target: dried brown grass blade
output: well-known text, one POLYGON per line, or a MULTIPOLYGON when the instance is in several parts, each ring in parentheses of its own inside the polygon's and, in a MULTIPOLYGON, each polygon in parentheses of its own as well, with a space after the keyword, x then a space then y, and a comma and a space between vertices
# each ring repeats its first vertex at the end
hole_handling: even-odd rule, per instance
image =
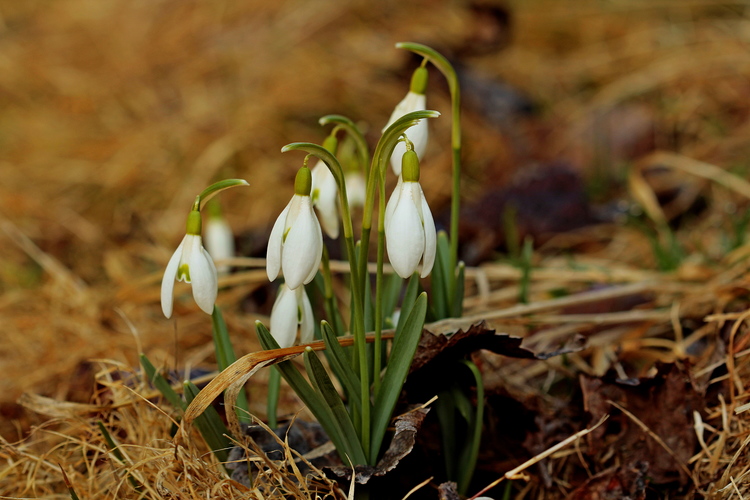
MULTIPOLYGON (((325 350, 325 345, 323 341, 317 341, 312 343, 280 349, 254 352, 240 358, 220 373, 203 389, 199 393, 185 411, 179 432, 175 436, 175 444, 177 445, 187 442, 190 428, 193 422, 222 392, 226 391, 225 400, 227 408, 232 408, 240 390, 249 379, 262 368, 292 359, 304 352, 308 346, 315 351, 325 350)), ((231 431, 239 435, 239 422, 235 411, 228 411, 227 414, 231 431)), ((338 338, 340 345, 345 347, 353 345, 354 338, 349 336, 338 338)), ((393 339, 393 333, 383 333, 382 339, 393 339)), ((366 339, 368 343, 374 341, 374 335, 369 335, 366 339)))

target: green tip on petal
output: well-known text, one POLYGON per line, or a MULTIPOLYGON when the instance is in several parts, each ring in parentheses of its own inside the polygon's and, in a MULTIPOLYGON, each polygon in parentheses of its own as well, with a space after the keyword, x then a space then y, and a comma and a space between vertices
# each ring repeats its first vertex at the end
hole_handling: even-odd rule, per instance
POLYGON ((182 264, 178 269, 177 274, 177 278, 179 281, 183 281, 190 284, 191 280, 189 266, 188 264, 182 264))
POLYGON ((402 178, 404 182, 418 182, 420 175, 419 162, 417 153, 413 149, 408 149, 404 154, 402 158, 402 178))
POLYGON ((201 214, 199 210, 191 210, 188 216, 186 226, 186 234, 195 235, 200 236, 202 231, 202 221, 201 214))
POLYGON ((410 88, 411 92, 422 95, 425 94, 428 78, 428 71, 426 67, 420 66, 414 72, 412 76, 410 88))
POLYGON ((296 176, 295 181, 295 194, 305 196, 310 196, 311 192, 312 182, 312 176, 309 168, 305 167, 299 169, 296 176))
POLYGON ((332 154, 335 154, 338 146, 338 140, 335 135, 329 135, 323 142, 322 146, 332 154))

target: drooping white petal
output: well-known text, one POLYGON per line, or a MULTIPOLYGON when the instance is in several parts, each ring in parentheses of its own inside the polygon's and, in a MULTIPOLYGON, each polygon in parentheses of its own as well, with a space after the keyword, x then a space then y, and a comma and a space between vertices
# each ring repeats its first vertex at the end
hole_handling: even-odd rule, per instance
POLYGON ((385 216, 386 226, 388 222, 392 217, 393 212, 398 202, 402 187, 403 180, 401 175, 399 173, 398 177, 397 184, 390 198, 387 203, 386 207, 385 216))
POLYGON ((421 186, 419 186, 421 202, 421 212, 424 230, 425 240, 425 244, 423 256, 423 264, 422 271, 420 276, 423 278, 429 275, 433 267, 436 253, 436 229, 433 217, 430 209, 424 196, 421 186))
POLYGON ((275 221, 275 222, 269 237, 267 249, 266 265, 267 275, 270 281, 274 281, 278 275, 281 269, 281 262, 283 235, 284 234, 287 217, 290 210, 291 200, 275 221))
POLYGON ((212 314, 218 291, 217 274, 217 270, 212 258, 203 247, 200 236, 194 235, 195 241, 191 252, 189 264, 194 300, 201 309, 208 314, 212 314))
POLYGON ((357 170, 350 171, 347 171, 345 175, 345 181, 348 200, 350 208, 357 206, 364 206, 366 195, 366 184, 363 173, 357 170))
POLYGON ((180 261, 182 255, 182 251, 185 239, 183 237, 183 240, 174 252, 167 265, 163 278, 161 288, 161 302, 162 310, 166 318, 170 318, 173 311, 173 290, 177 275, 177 271, 180 261))
MULTIPOLYGON (((221 217, 209 217, 204 227, 205 243, 206 249, 215 261, 227 259, 233 257, 235 252, 234 239, 231 228, 225 219, 221 217)), ((229 265, 222 265, 216 268, 219 273, 225 273, 229 271, 229 265)))
MULTIPOLYGON (((409 91, 402 101, 395 108, 384 130, 399 118, 410 112, 426 109, 426 96, 409 91)), ((428 129, 427 120, 423 119, 416 124, 408 129, 405 133, 414 146, 414 150, 420 159, 422 158, 426 149, 428 138, 428 129)), ((396 175, 400 175, 402 166, 401 163, 402 157, 406 149, 403 142, 399 142, 396 146, 390 160, 392 169, 396 175)))
POLYGON ((311 305, 308 297, 303 287, 301 286, 296 290, 300 325, 300 343, 305 344, 312 342, 314 335, 314 318, 311 305))
POLYGON ((405 279, 409 278, 416 270, 425 248, 425 238, 423 226, 417 207, 415 197, 419 195, 419 187, 417 183, 411 182, 403 182, 398 196, 398 200, 390 218, 386 220, 386 245, 390 262, 398 275, 405 279))
POLYGON ((319 161, 311 171, 312 177, 312 190, 311 197, 316 208, 320 216, 320 223, 323 229, 330 238, 335 239, 339 236, 338 197, 338 189, 335 178, 323 161, 319 161))
POLYGON ((272 335, 281 348, 289 347, 293 345, 297 333, 298 317, 298 306, 295 291, 290 289, 286 284, 282 284, 280 288, 280 292, 272 308, 270 324, 270 331, 272 335))
POLYGON ((281 265, 286 283, 290 288, 295 289, 312 280, 319 267, 322 255, 322 235, 320 225, 312 209, 310 197, 306 196, 294 195, 290 216, 291 218, 296 207, 296 219, 292 223, 284 240, 281 258, 281 265))

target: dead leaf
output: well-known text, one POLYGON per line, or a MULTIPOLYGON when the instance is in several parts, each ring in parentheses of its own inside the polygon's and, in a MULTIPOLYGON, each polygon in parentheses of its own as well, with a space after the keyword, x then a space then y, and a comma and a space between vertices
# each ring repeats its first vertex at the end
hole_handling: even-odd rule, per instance
MULTIPOLYGON (((416 435, 430 408, 418 408, 397 417, 395 421, 395 433, 387 450, 376 466, 355 466, 356 482, 360 484, 367 484, 373 476, 382 476, 396 468, 400 461, 411 452, 416 441, 416 435)), ((351 479, 352 468, 347 467, 325 467, 341 479, 347 480, 351 479)))
POLYGON ((615 449, 620 462, 631 468, 637 468, 637 464, 644 462, 649 464, 648 474, 654 484, 661 484, 677 481, 684 485, 688 478, 684 471, 686 464, 695 451, 696 441, 692 418, 693 411, 700 411, 703 407, 703 396, 695 387, 687 367, 682 363, 659 364, 657 376, 650 378, 619 380, 610 377, 596 378, 582 375, 580 380, 584 401, 584 409, 590 413, 593 420, 597 420, 607 413, 612 415, 609 422, 588 436, 589 453, 595 455, 615 449), (657 437, 651 436, 629 416, 613 407, 610 401, 627 410, 657 437))

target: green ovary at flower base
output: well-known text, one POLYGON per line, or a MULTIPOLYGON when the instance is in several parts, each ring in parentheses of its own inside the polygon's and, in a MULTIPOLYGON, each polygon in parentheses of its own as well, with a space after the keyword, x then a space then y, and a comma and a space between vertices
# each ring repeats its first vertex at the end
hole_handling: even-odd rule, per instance
POLYGON ((286 284, 282 284, 277 298, 272 309, 270 323, 270 332, 281 348, 293 346, 299 325, 300 330, 300 343, 308 343, 313 340, 314 328, 314 319, 311 305, 303 286, 291 290, 286 284))
POLYGON ((386 207, 385 224, 386 245, 389 259, 396 273, 404 279, 409 278, 416 270, 421 260, 423 262, 421 277, 426 277, 431 271, 434 263, 436 251, 436 231, 433 218, 419 182, 419 162, 415 151, 408 149, 403 155, 402 175, 386 207))
MULTIPOLYGON (((420 66, 413 74, 409 91, 402 101, 398 103, 386 125, 383 129, 384 131, 399 118, 410 112, 417 111, 426 110, 426 97, 425 93, 428 75, 428 71, 424 66, 420 66)), ((428 141, 428 127, 427 120, 421 120, 409 129, 409 137, 412 142, 414 151, 420 159, 423 157, 428 141)), ((402 164, 401 159, 406 150, 405 144, 399 141, 391 156, 391 166, 395 174, 400 176, 402 164)))
POLYGON ((295 182, 295 193, 290 202, 278 217, 272 229, 269 239, 267 251, 267 274, 270 281, 275 280, 281 270, 283 273, 288 288, 295 289, 310 282, 316 274, 321 262, 323 241, 320 224, 313 211, 310 194, 311 190, 311 172, 306 166, 299 170, 295 182))
POLYGON ((188 282, 192 284, 193 296, 198 306, 208 314, 212 314, 218 291, 218 281, 217 270, 211 257, 202 245, 201 229, 202 223, 199 208, 200 200, 198 197, 188 217, 186 235, 172 256, 166 268, 162 282, 161 291, 161 299, 162 311, 167 318, 171 317, 173 310, 173 292, 175 280, 188 282))

